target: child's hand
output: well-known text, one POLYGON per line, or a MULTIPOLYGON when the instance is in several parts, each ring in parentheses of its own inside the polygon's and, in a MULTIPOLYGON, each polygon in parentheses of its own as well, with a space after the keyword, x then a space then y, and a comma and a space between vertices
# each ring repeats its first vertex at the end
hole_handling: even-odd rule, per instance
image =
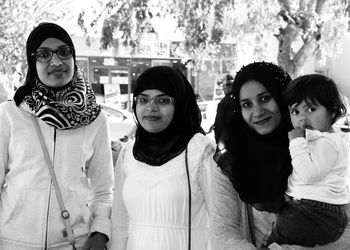
POLYGON ((290 141, 296 138, 301 137, 305 137, 305 119, 301 119, 301 121, 299 123, 299 128, 295 128, 288 132, 289 141, 290 141))
POLYGON ((305 131, 304 129, 296 128, 288 132, 289 141, 290 141, 296 138, 301 137, 305 137, 305 131))

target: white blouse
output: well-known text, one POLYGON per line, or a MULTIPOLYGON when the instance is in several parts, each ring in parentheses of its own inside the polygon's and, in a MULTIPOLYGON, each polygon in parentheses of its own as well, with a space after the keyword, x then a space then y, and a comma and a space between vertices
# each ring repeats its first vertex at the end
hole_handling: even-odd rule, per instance
MULTIPOLYGON (((135 160, 132 153, 134 142, 132 141, 122 149, 116 165, 114 202, 112 210, 112 220, 113 226, 112 241, 110 249, 117 250, 184 250, 188 248, 188 226, 189 204, 185 157, 185 151, 161 166, 152 166, 135 160)), ((188 161, 190 177, 192 201, 191 214, 191 250, 204 250, 209 249, 209 215, 211 195, 211 175, 216 166, 213 157, 215 148, 213 142, 202 134, 196 134, 190 141, 188 147, 188 161)))

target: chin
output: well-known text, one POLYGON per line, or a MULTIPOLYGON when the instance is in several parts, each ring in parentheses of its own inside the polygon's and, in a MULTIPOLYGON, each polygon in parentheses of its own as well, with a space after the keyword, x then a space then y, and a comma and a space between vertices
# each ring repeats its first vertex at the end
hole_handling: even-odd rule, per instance
POLYGON ((275 128, 259 128, 261 129, 256 129, 256 132, 261 135, 265 135, 269 134, 273 132, 275 128))

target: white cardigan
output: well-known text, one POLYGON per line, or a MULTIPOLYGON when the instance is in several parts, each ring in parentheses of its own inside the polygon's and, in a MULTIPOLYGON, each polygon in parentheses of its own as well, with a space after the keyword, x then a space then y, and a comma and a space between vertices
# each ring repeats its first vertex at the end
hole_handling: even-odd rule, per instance
MULTIPOLYGON (((57 200, 48 167, 45 163, 44 155, 30 113, 21 107, 16 107, 14 100, 0 104, 0 246, 0 250, 15 249, 41 249, 45 246, 61 249, 70 249, 67 239, 63 237, 62 232, 65 228, 61 217, 57 200)), ((38 119, 39 124, 49 153, 53 164, 65 205, 70 214, 70 219, 74 234, 78 241, 77 246, 81 246, 90 232, 98 231, 110 237, 111 231, 110 212, 112 201, 114 176, 113 172, 111 148, 108 131, 106 115, 102 112, 91 124, 80 128, 67 130, 58 130, 38 119)))

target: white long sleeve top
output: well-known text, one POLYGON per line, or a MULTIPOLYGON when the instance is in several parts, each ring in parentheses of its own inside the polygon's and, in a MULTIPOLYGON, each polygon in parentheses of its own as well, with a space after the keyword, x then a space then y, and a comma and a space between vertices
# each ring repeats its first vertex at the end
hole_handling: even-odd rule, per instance
POLYGON ((306 129, 306 136, 296 138, 290 141, 290 152, 292 159, 293 170, 288 180, 288 187, 286 194, 297 199, 309 199, 338 205, 345 204, 350 202, 350 194, 347 181, 349 173, 349 152, 348 138, 346 134, 340 131, 335 133, 321 132, 314 130, 310 130, 306 129))

